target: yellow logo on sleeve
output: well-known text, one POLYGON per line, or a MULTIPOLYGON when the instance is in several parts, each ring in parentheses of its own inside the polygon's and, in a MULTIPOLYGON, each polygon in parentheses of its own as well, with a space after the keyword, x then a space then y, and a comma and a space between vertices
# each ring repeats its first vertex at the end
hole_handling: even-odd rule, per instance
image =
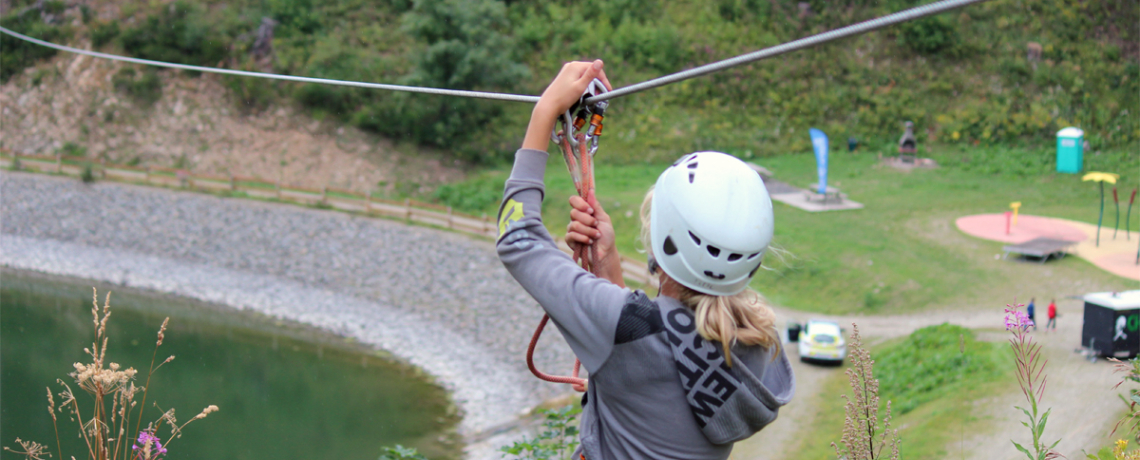
POLYGON ((513 199, 509 199, 504 206, 500 214, 499 221, 499 235, 500 237, 505 234, 509 225, 514 222, 518 221, 524 217, 523 204, 513 199))

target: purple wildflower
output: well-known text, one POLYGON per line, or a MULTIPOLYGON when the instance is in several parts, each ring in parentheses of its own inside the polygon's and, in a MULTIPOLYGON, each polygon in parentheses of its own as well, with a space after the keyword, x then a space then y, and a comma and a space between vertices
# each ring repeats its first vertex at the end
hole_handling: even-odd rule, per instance
POLYGON ((1053 450, 1059 440, 1050 446, 1042 440, 1046 422, 1052 409, 1039 412, 1047 379, 1045 368, 1047 361, 1042 355, 1041 345, 1033 342, 1026 329, 1033 324, 1026 313, 1020 310, 1021 304, 1006 305, 1004 318, 1007 331, 1011 332, 1010 344, 1015 358, 1015 374, 1030 408, 1014 406, 1027 416, 1029 422, 1021 422, 1031 430, 1033 443, 1027 448, 1011 440, 1016 447, 1030 458, 1046 460, 1064 458, 1062 455, 1053 450), (1035 455, 1029 453, 1035 451, 1035 455))
POLYGON ((1007 305, 1004 311, 1005 311, 1004 323, 1007 331, 1019 329, 1024 330, 1029 327, 1034 326, 1034 322, 1031 320, 1026 312, 1020 310, 1020 307, 1024 306, 1023 304, 1007 305))
POLYGON ((155 458, 160 455, 163 455, 167 453, 167 449, 163 447, 158 437, 147 431, 141 431, 136 442, 132 447, 132 450, 138 450, 140 449, 147 450, 147 447, 151 447, 150 451, 153 452, 154 456, 148 458, 155 458))

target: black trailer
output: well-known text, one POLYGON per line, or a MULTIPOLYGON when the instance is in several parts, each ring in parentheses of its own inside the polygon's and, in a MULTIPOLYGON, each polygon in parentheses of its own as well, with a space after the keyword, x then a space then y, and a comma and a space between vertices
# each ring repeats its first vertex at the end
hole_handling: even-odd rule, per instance
POLYGON ((1140 289, 1131 291, 1092 293, 1084 296, 1084 318, 1081 341, 1081 346, 1100 356, 1130 359, 1140 354, 1140 289))

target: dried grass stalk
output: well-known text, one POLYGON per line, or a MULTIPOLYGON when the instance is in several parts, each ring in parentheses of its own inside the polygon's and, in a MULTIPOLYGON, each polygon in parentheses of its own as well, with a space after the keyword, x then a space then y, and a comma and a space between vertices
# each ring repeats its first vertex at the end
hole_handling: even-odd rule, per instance
POLYGON ((886 413, 880 427, 879 418, 879 383, 873 374, 873 361, 870 354, 863 345, 857 325, 852 324, 853 330, 849 347, 850 366, 846 371, 853 394, 850 398, 847 394, 840 396, 846 401, 844 427, 839 445, 831 443, 838 460, 870 460, 886 458, 893 460, 899 460, 899 445, 901 441, 897 430, 890 429, 891 411, 891 401, 886 402, 886 413), (884 451, 889 447, 889 457, 884 457, 884 451))
MULTIPOLYGON (((147 391, 154 372, 163 365, 172 361, 174 356, 168 358, 155 367, 155 357, 164 340, 169 318, 164 320, 159 330, 154 353, 148 373, 146 386, 138 387, 134 382, 137 372, 134 368, 124 368, 117 363, 107 361, 107 325, 111 312, 108 293, 101 308, 94 288, 92 312, 94 337, 91 347, 83 349, 92 362, 73 364, 74 372, 68 374, 77 386, 92 397, 93 405, 86 413, 82 410, 70 385, 59 378, 56 382, 63 388, 58 394, 60 401, 57 406, 51 390, 47 389, 48 409, 55 429, 59 459, 64 457, 59 439, 57 412, 62 413, 66 410, 71 421, 78 423, 79 437, 84 440, 89 460, 153 460, 167 452, 163 445, 180 436, 184 427, 191 422, 201 419, 218 410, 217 406, 211 405, 185 423, 177 425, 173 409, 165 412, 146 429, 140 431, 147 391), (171 437, 164 443, 154 434, 164 422, 171 424, 171 437), (128 437, 132 416, 135 416, 137 438, 128 437), (144 404, 139 406, 135 398, 141 390, 144 404), (138 414, 133 413, 136 406, 140 407, 138 414)), ((21 455, 30 460, 41 460, 52 455, 42 444, 16 438, 21 450, 4 447, 6 451, 21 455)))

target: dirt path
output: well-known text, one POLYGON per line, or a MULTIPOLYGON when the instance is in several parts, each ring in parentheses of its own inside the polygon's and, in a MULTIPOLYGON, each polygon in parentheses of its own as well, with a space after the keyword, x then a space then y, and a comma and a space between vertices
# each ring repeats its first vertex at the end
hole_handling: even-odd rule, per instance
MULTIPOLYGON (((1034 332, 1034 339, 1043 344, 1045 356, 1049 361, 1046 369, 1049 377, 1045 400, 1046 406, 1054 408, 1045 435, 1050 440, 1063 439, 1056 449, 1071 459, 1083 458, 1082 449, 1092 452, 1109 442, 1107 436, 1123 406, 1111 389, 1120 379, 1112 375, 1112 366, 1107 362, 1090 363, 1073 352, 1079 344, 1083 306, 1079 300, 1065 299, 1058 302, 1059 318, 1057 332, 1034 332)), ((778 421, 756 436, 738 444, 732 457, 737 460, 789 458, 799 439, 813 425, 816 412, 811 404, 824 386, 825 379, 843 372, 844 367, 825 367, 801 363, 793 357, 793 367, 797 381, 797 393, 792 402, 782 410, 778 421)), ((782 325, 787 320, 801 321, 812 318, 833 320, 845 325, 855 322, 869 344, 906 335, 919 328, 949 322, 982 331, 978 338, 990 341, 1005 341, 1009 335, 1001 329, 1003 313, 999 310, 966 312, 940 311, 904 315, 870 316, 819 315, 784 309, 776 309, 782 325)), ((1018 423, 1020 413, 1013 406, 1022 404, 1024 400, 1019 390, 1013 387, 1008 392, 975 402, 977 419, 994 430, 969 434, 963 442, 967 459, 986 460, 1016 459, 1020 454, 1010 443, 1011 439, 1026 444, 1029 432, 1018 423)), ((829 442, 834 439, 820 439, 819 442, 829 442)))

